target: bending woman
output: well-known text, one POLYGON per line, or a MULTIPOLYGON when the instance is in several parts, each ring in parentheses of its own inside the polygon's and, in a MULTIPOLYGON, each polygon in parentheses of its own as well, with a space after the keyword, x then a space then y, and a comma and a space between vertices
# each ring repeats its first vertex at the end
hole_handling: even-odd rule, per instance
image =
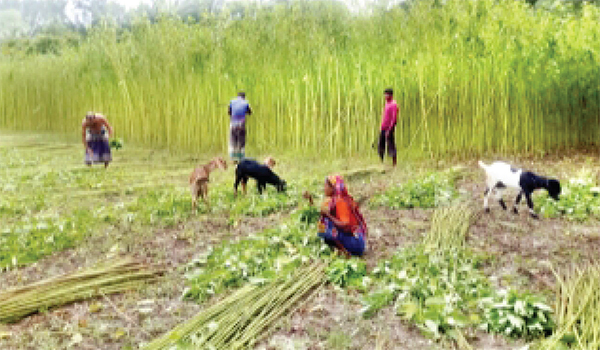
POLYGON ((324 193, 327 198, 321 208, 321 220, 319 224, 319 230, 318 234, 330 247, 339 249, 347 258, 351 255, 358 256, 362 256, 364 252, 367 235, 367 227, 363 217, 359 210, 358 205, 348 193, 347 189, 343 180, 340 176, 329 176, 325 182, 324 193))

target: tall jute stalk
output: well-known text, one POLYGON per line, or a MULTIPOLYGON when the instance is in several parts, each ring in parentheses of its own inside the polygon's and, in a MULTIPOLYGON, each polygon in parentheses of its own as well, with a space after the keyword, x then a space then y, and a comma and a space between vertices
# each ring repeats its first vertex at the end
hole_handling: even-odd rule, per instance
POLYGON ((443 155, 450 153, 468 155, 489 152, 540 152, 597 143, 600 122, 600 87, 596 78, 600 75, 600 10, 588 4, 575 16, 567 12, 535 10, 522 1, 502 0, 449 0, 442 6, 435 0, 414 1, 409 10, 372 8, 368 15, 354 14, 335 3, 298 1, 272 6, 248 5, 242 18, 227 12, 208 14, 193 24, 166 15, 155 23, 139 18, 129 29, 118 29, 106 24, 94 28, 78 48, 63 50, 60 55, 0 56, 0 128, 24 130, 48 130, 77 135, 80 121, 87 110, 105 112, 119 136, 128 141, 152 146, 195 151, 227 151, 227 103, 240 89, 245 91, 256 113, 249 119, 248 153, 292 150, 334 155, 371 154, 383 104, 382 90, 391 85, 402 110, 396 137, 403 154, 443 155))

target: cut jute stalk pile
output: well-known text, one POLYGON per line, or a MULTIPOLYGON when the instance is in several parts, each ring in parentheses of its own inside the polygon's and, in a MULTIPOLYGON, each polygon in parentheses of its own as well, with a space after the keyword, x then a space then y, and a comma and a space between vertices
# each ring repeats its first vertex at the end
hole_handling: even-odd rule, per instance
POLYGON ((104 295, 122 292, 139 288, 148 282, 156 279, 163 272, 160 270, 129 258, 125 258, 114 262, 100 264, 92 268, 48 279, 25 286, 8 290, 0 293, 0 322, 4 323, 17 321, 28 315, 44 310, 74 302, 104 295))
POLYGON ((460 249, 464 248, 466 237, 474 220, 475 216, 471 209, 467 205, 461 204, 450 206, 437 209, 433 215, 431 229, 424 239, 424 243, 427 249, 436 251, 438 250, 456 248, 460 249))
POLYGON ((184 348, 221 349, 239 349, 252 347, 276 322, 283 315, 289 312, 295 304, 319 287, 323 285, 325 281, 324 267, 320 264, 316 263, 305 267, 300 268, 290 276, 280 277, 265 285, 246 285, 230 296, 210 307, 202 311, 193 318, 178 326, 168 333, 146 345, 143 349, 147 350, 170 349, 179 344, 184 348))
POLYGON ((557 328, 551 337, 544 341, 538 348, 543 349, 579 349, 583 350, 592 349, 600 349, 600 264, 596 263, 581 267, 575 267, 558 271, 553 270, 558 283, 558 289, 556 295, 555 312, 557 328))

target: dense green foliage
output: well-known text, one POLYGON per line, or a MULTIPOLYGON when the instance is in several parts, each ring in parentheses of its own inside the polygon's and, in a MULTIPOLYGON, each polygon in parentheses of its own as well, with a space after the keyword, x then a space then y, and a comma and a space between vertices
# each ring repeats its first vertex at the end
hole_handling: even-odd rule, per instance
POLYGON ((501 334, 510 337, 538 338, 550 335, 555 328, 555 324, 551 315, 555 312, 552 308, 545 304, 544 300, 538 296, 526 293, 520 293, 514 290, 504 290, 498 292, 495 296, 480 301, 480 304, 484 311, 484 321, 480 327, 487 331, 501 334))
POLYGON ((373 197, 371 203, 377 206, 385 206, 397 209, 408 208, 432 208, 448 204, 458 196, 458 192, 455 188, 455 181, 457 173, 453 171, 432 173, 397 185, 393 185, 384 192, 373 197))
POLYGON ((292 272, 304 262, 322 256, 330 256, 330 251, 315 234, 316 228, 313 222, 309 224, 303 223, 304 215, 302 210, 295 214, 285 223, 276 228, 266 230, 250 237, 233 242, 225 241, 194 259, 186 268, 186 275, 190 283, 190 288, 186 293, 186 297, 202 302, 207 298, 233 288, 237 288, 249 282, 256 283, 269 280, 292 272))
POLYGON ((563 182, 562 192, 559 201, 556 201, 545 194, 540 195, 540 200, 536 199, 536 203, 539 203, 541 213, 547 217, 556 217, 563 216, 570 220, 583 221, 591 218, 596 219, 600 219, 600 187, 596 184, 596 180, 589 169, 583 168, 578 176, 563 182))
POLYGON ((496 290, 479 268, 482 260, 472 252, 459 246, 431 249, 422 244, 399 251, 391 260, 382 261, 372 273, 374 291, 364 297, 363 317, 372 317, 379 309, 392 305, 400 316, 415 323, 426 334, 436 339, 445 336, 458 340, 461 334, 455 330, 468 327, 476 327, 489 332, 498 333, 512 337, 537 338, 549 335, 555 327, 551 315, 553 311, 539 296, 514 291, 496 290))
POLYGON ((552 309, 541 302, 538 296, 510 291, 496 290, 480 269, 481 259, 465 246, 466 235, 473 221, 473 214, 468 207, 461 205, 437 209, 432 220, 432 227, 425 237, 423 243, 398 252, 391 259, 383 261, 372 271, 375 291, 366 295, 363 300, 364 304, 363 316, 370 317, 383 307, 393 305, 399 315, 408 320, 415 322, 424 333, 436 339, 447 335, 460 343, 464 339, 459 329, 467 327, 477 327, 489 332, 500 333, 507 336, 531 338, 545 336, 552 332, 554 325, 551 317, 552 309))
POLYGON ((89 110, 105 112, 119 136, 131 142, 193 150, 225 150, 228 119, 226 113, 228 101, 239 90, 245 90, 256 114, 249 121, 249 153, 261 150, 288 149, 344 154, 367 151, 375 138, 381 113, 383 88, 393 86, 402 112, 396 136, 400 146, 418 154, 505 152, 531 152, 590 145, 597 139, 600 98, 597 76, 600 72, 600 11, 592 5, 583 5, 578 12, 566 11, 561 4, 549 10, 533 9, 523 1, 453 0, 444 3, 424 0, 407 8, 374 6, 358 16, 336 2, 318 1, 285 3, 263 7, 252 3, 241 11, 224 11, 199 16, 197 21, 184 21, 167 15, 152 22, 141 17, 126 29, 107 24, 94 27, 80 45, 57 54, 0 59, 0 128, 50 130, 76 134, 83 114, 89 110))
POLYGON ((392 304, 396 306, 398 313, 407 319, 412 320, 423 326, 425 331, 437 336, 456 326, 466 326, 480 320, 477 314, 477 299, 491 295, 491 289, 484 275, 477 270, 477 261, 473 257, 461 250, 446 251, 440 254, 432 254, 421 247, 414 247, 400 252, 388 261, 381 262, 373 272, 380 282, 379 291, 368 295, 365 300, 364 316, 370 316, 380 308, 392 304))

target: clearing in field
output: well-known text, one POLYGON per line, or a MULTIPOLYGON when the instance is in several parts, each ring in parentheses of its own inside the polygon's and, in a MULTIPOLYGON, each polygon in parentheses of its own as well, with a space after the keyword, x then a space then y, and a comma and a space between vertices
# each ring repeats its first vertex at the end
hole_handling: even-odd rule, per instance
POLYGON ((181 345, 215 341, 224 348, 232 348, 232 338, 245 348, 270 349, 430 349, 463 348, 510 349, 530 343, 551 348, 594 337, 594 316, 581 320, 587 309, 575 313, 567 303, 567 298, 587 297, 589 308, 598 303, 594 265, 600 246, 596 157, 575 154, 549 159, 513 159, 514 163, 559 177, 564 183, 563 199, 556 203, 540 192, 534 199, 542 220, 532 220, 524 209, 519 216, 493 205, 490 215, 482 213, 484 176, 474 160, 451 165, 443 162, 401 162, 396 170, 379 167, 375 156, 349 163, 278 157, 277 172, 289 183, 287 194, 277 194, 272 187, 260 197, 251 182, 247 197, 233 198, 233 168, 210 175, 210 211, 201 203, 193 213, 187 181, 191 168, 212 158, 126 147, 114 153, 114 163, 109 169, 84 167, 79 143, 55 142, 50 135, 6 134, 0 135, 0 217, 3 223, 0 235, 0 292, 91 267, 102 261, 128 258, 163 271, 152 283, 132 286, 126 293, 106 294, 10 320, 12 305, 0 302, 0 347, 14 349, 100 348, 105 349, 135 348, 145 344, 158 349, 157 340, 175 327, 196 317, 196 324, 179 333, 181 345), (305 189, 319 195, 325 175, 336 172, 344 175, 353 196, 368 198, 362 208, 370 229, 367 256, 348 260, 332 255, 316 236, 315 213, 301 197, 305 189), (290 291, 275 304, 263 304, 245 324, 237 313, 268 301, 259 297, 273 288, 290 291), (310 262, 320 264, 301 276, 314 276, 310 283, 288 284, 303 277, 287 278, 310 262), (233 311, 208 315, 206 310, 228 310, 225 298, 233 294, 238 304, 233 311), (229 314, 237 328, 226 330, 217 322, 229 314), (212 337, 198 338, 215 327, 212 337))

